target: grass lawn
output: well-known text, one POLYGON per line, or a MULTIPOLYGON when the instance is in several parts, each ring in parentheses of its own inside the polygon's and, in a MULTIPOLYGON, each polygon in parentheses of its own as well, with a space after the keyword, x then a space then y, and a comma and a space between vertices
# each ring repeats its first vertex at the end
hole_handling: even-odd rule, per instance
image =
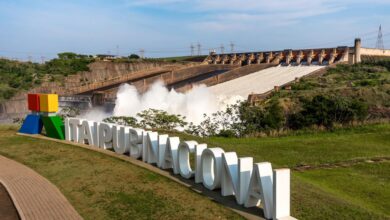
MULTIPOLYGON (((183 139, 196 139, 200 143, 206 143, 211 147, 221 147, 227 151, 236 151, 239 156, 253 156, 256 162, 268 161, 272 163, 274 168, 287 167, 292 168, 292 216, 302 219, 390 219, 390 124, 378 124, 338 130, 331 132, 312 132, 282 137, 252 138, 199 138, 178 134, 183 139)), ((157 175, 122 161, 76 147, 23 137, 15 136, 13 131, 2 128, 0 135, 0 153, 23 163, 33 168, 56 184, 84 218, 121 218, 132 217, 181 219, 186 218, 216 218, 215 214, 221 210, 220 218, 238 218, 235 214, 183 187, 157 175)))
POLYGON ((242 219, 232 211, 181 185, 159 175, 126 162, 106 155, 77 147, 53 142, 15 135, 16 130, 12 128, 0 127, 0 154, 27 165, 48 179, 58 187, 84 219, 209 219, 242 219))
MULTIPOLYGON (((331 132, 313 132, 281 137, 253 138, 221 138, 217 137, 207 138, 197 138, 199 143, 207 143, 209 147, 216 146, 222 147, 226 151, 235 151, 240 156, 253 156, 256 162, 270 161, 274 168, 287 167, 292 168, 292 216, 302 219, 390 219, 390 124, 378 124, 338 130, 331 132), (303 165, 308 168, 300 171, 295 170, 303 165), (377 158, 382 158, 378 163, 377 158)), ((184 139, 194 139, 194 137, 178 134, 184 139)))

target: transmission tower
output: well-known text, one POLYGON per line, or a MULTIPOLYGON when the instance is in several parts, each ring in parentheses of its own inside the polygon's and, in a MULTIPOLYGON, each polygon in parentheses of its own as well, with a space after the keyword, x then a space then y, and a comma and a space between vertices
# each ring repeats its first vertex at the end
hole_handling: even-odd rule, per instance
POLYGON ((195 48, 195 47, 192 43, 190 46, 191 52, 191 56, 194 56, 195 48))
POLYGON ((198 57, 199 56, 201 55, 201 45, 198 41, 197 46, 198 57))
POLYGON ((378 49, 382 49, 383 50, 384 48, 383 37, 381 25, 379 27, 378 36, 376 44, 376 48, 378 49))
POLYGON ((235 45, 232 41, 230 44, 231 53, 234 53, 234 49, 235 45))
POLYGON ((225 48, 223 44, 221 44, 220 48, 221 54, 225 54, 224 53, 225 48))
POLYGON ((144 57, 145 50, 144 49, 140 49, 139 51, 141 59, 145 58, 144 57))

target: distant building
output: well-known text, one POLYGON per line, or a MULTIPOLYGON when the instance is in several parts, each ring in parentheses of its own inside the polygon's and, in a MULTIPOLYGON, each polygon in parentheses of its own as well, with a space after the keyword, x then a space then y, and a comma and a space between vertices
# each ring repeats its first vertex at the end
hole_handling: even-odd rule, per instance
POLYGON ((95 56, 95 60, 96 59, 103 61, 111 61, 116 59, 117 57, 115 55, 103 54, 99 54, 95 56))

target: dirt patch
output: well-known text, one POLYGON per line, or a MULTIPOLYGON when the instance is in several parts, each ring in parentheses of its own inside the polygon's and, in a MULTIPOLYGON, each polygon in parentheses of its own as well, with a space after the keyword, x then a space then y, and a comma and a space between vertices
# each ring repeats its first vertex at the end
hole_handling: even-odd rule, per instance
POLYGON ((3 220, 19 220, 20 218, 16 209, 7 191, 4 186, 0 183, 0 219, 3 220))

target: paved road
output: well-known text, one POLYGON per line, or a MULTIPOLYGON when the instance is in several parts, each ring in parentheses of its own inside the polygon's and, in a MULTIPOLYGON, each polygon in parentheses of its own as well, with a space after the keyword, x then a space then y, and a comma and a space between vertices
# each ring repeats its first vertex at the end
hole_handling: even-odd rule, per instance
POLYGON ((32 220, 77 220, 82 219, 81 217, 62 194, 54 185, 31 169, 21 164, 0 155, 0 182, 7 190, 12 199, 21 219, 32 220))

